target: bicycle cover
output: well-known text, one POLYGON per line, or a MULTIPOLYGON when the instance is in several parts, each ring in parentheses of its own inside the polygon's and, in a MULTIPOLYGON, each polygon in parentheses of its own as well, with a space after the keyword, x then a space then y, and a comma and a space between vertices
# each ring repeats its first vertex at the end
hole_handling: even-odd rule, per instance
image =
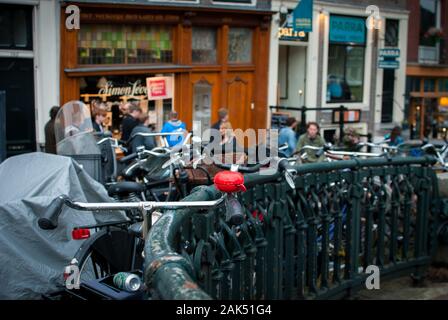
POLYGON ((56 290, 58 285, 62 285, 64 267, 68 265, 79 247, 83 244, 84 240, 72 240, 71 231, 76 226, 89 225, 109 221, 126 220, 124 212, 104 212, 92 214, 91 212, 74 210, 65 206, 59 218, 59 226, 54 230, 43 230, 38 227, 37 220, 41 217, 52 200, 56 197, 63 194, 68 195, 73 201, 90 202, 109 202, 113 201, 108 195, 106 189, 92 178, 74 161, 69 157, 40 153, 30 153, 9 158, 0 165, 0 299, 40 299, 42 294, 48 293, 56 290))

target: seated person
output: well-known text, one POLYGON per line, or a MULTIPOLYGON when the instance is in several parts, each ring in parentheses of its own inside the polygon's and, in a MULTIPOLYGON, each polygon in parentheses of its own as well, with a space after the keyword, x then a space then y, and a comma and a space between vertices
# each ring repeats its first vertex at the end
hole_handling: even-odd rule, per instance
POLYGON ((404 140, 401 136, 401 127, 397 126, 392 129, 391 133, 385 135, 384 138, 386 140, 390 140, 386 143, 391 146, 398 146, 398 145, 403 143, 404 141, 404 140))
POLYGON ((139 146, 144 146, 146 150, 151 150, 157 146, 154 137, 147 137, 136 135, 134 134, 139 133, 149 133, 153 132, 151 128, 149 128, 150 123, 149 122, 149 115, 143 112, 139 119, 140 123, 135 127, 133 129, 130 136, 131 138, 130 144, 131 152, 134 154, 139 146))
POLYGON ((295 147, 297 143, 295 128, 297 126, 297 122, 295 118, 293 117, 289 117, 286 121, 286 127, 283 127, 279 132, 279 138, 278 145, 280 146, 286 143, 288 144, 288 148, 284 151, 282 152, 284 153, 286 157, 290 157, 294 153, 295 147))
MULTIPOLYGON (((319 131, 319 125, 315 122, 309 122, 307 125, 307 132, 300 136, 295 150, 299 151, 302 147, 306 146, 323 147, 325 144, 325 140, 320 136, 319 131)), ((317 158, 316 153, 318 151, 312 150, 306 150, 307 158, 304 162, 320 162, 326 159, 324 154, 318 157, 317 158)))
POLYGON ((355 128, 350 127, 345 130, 344 135, 342 140, 344 147, 344 151, 356 152, 360 149, 358 145, 360 142, 360 135, 356 130, 355 128))

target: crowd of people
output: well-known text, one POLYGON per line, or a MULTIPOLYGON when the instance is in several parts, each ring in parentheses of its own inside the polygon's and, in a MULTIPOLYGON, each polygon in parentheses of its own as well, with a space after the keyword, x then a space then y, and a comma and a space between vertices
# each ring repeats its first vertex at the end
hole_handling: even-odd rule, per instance
MULTIPOLYGON (((287 144, 287 149, 283 152, 285 156, 289 157, 301 150, 305 146, 322 147, 327 143, 319 133, 320 129, 319 124, 315 122, 308 122, 306 125, 306 132, 297 138, 296 127, 298 126, 298 122, 294 117, 290 117, 285 121, 285 126, 280 129, 279 134, 279 145, 287 144)), ((349 127, 343 131, 344 133, 341 143, 345 150, 354 152, 359 151, 359 144, 361 141, 361 136, 355 128, 349 127)), ((405 141, 401 136, 401 129, 399 126, 395 126, 390 132, 384 136, 384 141, 391 146, 397 146, 405 141)), ((315 150, 305 150, 306 156, 305 162, 318 162, 324 160, 325 156, 324 154, 317 156, 315 150)))
MULTIPOLYGON (((141 107, 135 102, 128 102, 120 105, 120 139, 127 144, 128 152, 135 152, 138 146, 143 146, 149 150, 157 146, 156 139, 152 136, 135 135, 138 133, 149 133, 154 132, 155 128, 154 124, 150 122, 150 118, 148 113, 143 111, 141 107)), ((229 118, 228 110, 222 107, 218 112, 219 120, 210 127, 218 132, 221 139, 219 142, 223 150, 237 150, 237 144, 229 118)), ((177 112, 173 110, 169 114, 169 119, 163 125, 160 133, 180 133, 176 135, 167 135, 166 140, 168 147, 173 147, 181 143, 186 136, 187 128, 186 124, 180 120, 177 112)), ((91 109, 91 122, 93 131, 99 133, 105 133, 107 128, 104 126, 107 116, 107 108, 105 103, 98 101, 93 101, 91 109)), ((60 107, 55 106, 50 109, 50 119, 45 126, 45 152, 56 154, 56 150, 55 123, 60 107)), ((79 128, 72 127, 67 135, 73 135, 80 131, 79 128), (72 130, 78 129, 76 132, 72 130)), ((209 143, 213 143, 214 134, 212 134, 209 143)))
MULTIPOLYGON (((150 133, 155 131, 154 124, 150 123, 149 113, 143 112, 137 102, 129 102, 120 105, 120 118, 121 122, 120 129, 120 139, 127 143, 129 153, 135 152, 140 145, 149 150, 157 146, 156 139, 152 136, 146 136, 136 135, 136 133, 150 133)), ((282 151, 284 156, 291 157, 305 146, 322 147, 327 143, 320 134, 320 125, 315 122, 306 123, 306 132, 299 136, 296 131, 299 123, 295 117, 289 117, 279 132, 278 146, 287 145, 287 149, 282 151)), ((230 122, 228 109, 221 107, 218 111, 218 121, 211 126, 212 132, 209 143, 214 146, 214 150, 220 149, 221 153, 232 152, 238 152, 245 149, 239 146, 233 132, 233 128, 230 122), (221 140, 215 143, 217 137, 221 140)), ((162 125, 161 133, 180 133, 176 135, 170 135, 165 138, 169 148, 181 144, 186 135, 187 125, 179 119, 179 114, 174 110, 169 113, 169 120, 162 125)), ((45 127, 45 150, 49 153, 56 153, 56 141, 54 133, 55 119, 60 107, 55 106, 50 109, 50 119, 45 127)), ((106 130, 104 125, 107 115, 107 108, 104 103, 97 101, 92 104, 92 126, 94 131, 103 134, 106 130)), ((353 128, 349 127, 345 130, 341 143, 346 151, 358 151, 358 145, 360 141, 360 134, 353 128)), ((395 146, 404 142, 401 136, 401 128, 396 126, 384 138, 389 145, 395 146)), ((306 162, 318 162, 324 160, 324 155, 316 155, 315 150, 303 150, 306 154, 306 162)))

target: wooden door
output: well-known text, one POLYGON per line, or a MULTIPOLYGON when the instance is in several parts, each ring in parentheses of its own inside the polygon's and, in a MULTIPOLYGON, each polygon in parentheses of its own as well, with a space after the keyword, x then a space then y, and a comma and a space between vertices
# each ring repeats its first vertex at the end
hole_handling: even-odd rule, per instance
POLYGON ((254 126, 252 119, 252 112, 253 100, 252 96, 253 78, 253 74, 248 72, 246 73, 229 73, 226 82, 226 93, 227 107, 229 110, 229 119, 234 129, 240 129, 245 130, 249 128, 253 128, 254 126))

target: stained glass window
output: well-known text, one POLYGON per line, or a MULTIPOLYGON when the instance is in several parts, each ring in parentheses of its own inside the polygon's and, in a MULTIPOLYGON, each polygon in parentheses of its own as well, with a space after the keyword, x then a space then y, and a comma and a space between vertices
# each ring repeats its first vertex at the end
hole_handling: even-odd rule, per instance
POLYGON ((228 35, 228 61, 232 63, 248 63, 252 61, 252 30, 248 28, 230 28, 228 35))
POLYGON ((192 61, 195 63, 207 63, 209 64, 216 63, 217 59, 217 33, 215 29, 210 28, 206 28, 194 27, 192 35, 192 61))
POLYGON ((79 30, 78 37, 78 60, 80 65, 99 64, 128 64, 151 63, 171 63, 173 60, 173 41, 172 28, 167 26, 127 25, 85 25, 79 30))

